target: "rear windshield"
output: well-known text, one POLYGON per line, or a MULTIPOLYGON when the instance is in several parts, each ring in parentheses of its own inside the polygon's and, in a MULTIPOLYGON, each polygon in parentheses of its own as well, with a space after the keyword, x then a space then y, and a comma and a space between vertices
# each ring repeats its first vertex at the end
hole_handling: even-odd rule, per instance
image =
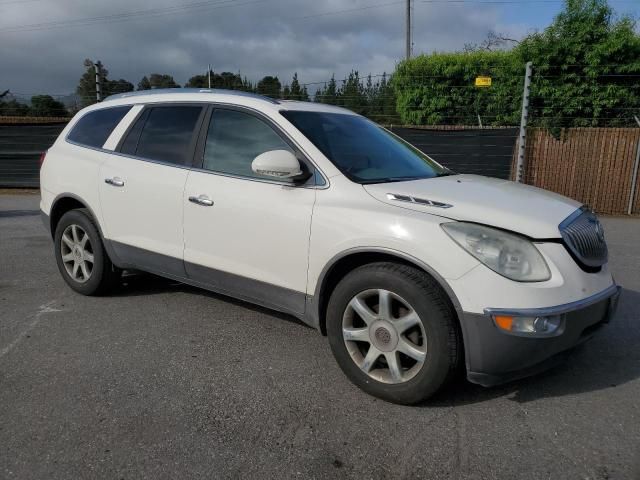
POLYGON ((68 140, 79 144, 98 148, 102 147, 114 129, 126 114, 130 110, 131 106, 122 106, 102 109, 90 112, 81 117, 67 136, 68 140))
POLYGON ((289 110, 279 112, 299 130, 344 174, 353 181, 361 184, 401 181, 437 177, 453 174, 449 170, 441 166, 419 150, 403 140, 361 116, 337 113, 298 111, 289 110))

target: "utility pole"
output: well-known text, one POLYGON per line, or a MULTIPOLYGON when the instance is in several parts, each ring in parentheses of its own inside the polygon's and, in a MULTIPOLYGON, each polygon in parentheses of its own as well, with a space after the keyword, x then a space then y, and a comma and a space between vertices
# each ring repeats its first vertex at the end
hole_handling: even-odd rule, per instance
POLYGON ((526 64, 524 85, 522 101, 521 120, 520 126, 518 158, 516 168, 516 182, 522 183, 523 181, 526 160, 525 156, 526 150, 526 131, 528 119, 528 113, 530 92, 530 88, 532 72, 532 62, 527 62, 526 64))
POLYGON ((208 64, 208 88, 211 89, 211 66, 212 65, 208 64))
POLYGON ((412 39, 411 32, 411 0, 406 0, 406 60, 409 60, 411 57, 411 37, 412 39))
POLYGON ((102 64, 99 60, 94 64, 95 70, 96 93, 96 98, 97 102, 101 102, 102 98, 101 86, 102 68, 102 64))

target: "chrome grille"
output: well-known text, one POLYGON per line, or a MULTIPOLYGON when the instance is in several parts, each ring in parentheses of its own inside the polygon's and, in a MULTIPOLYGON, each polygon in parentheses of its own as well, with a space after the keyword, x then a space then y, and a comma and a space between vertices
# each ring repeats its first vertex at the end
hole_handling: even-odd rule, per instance
POLYGON ((588 267, 599 267, 607 262, 608 251, 604 236, 604 231, 595 214, 590 210, 585 207, 583 207, 563 221, 558 227, 566 245, 580 263, 588 267))

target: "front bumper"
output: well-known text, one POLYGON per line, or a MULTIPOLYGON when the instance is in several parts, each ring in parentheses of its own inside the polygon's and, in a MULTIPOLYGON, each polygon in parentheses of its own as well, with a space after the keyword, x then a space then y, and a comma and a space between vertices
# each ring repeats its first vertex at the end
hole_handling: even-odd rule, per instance
POLYGON ((484 314, 464 313, 462 319, 468 380, 484 386, 492 386, 534 374, 551 367, 559 362, 567 351, 590 338, 600 327, 609 322, 617 306, 620 290, 619 286, 613 285, 604 291, 582 300, 568 304, 538 309, 487 309, 484 314), (538 316, 563 315, 565 324, 561 333, 555 336, 541 337, 516 336, 502 331, 493 323, 492 316, 498 314, 508 314, 516 316, 538 316))

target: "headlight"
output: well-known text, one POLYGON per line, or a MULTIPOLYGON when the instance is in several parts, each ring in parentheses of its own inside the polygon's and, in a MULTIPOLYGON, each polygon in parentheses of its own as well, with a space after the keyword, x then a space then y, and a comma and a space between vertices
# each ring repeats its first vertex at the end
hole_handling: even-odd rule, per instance
POLYGON ((544 259, 532 242, 520 236, 477 224, 461 222, 442 223, 443 230, 458 244, 482 263, 499 274, 516 281, 525 282, 544 281, 550 279, 550 271, 544 259))

